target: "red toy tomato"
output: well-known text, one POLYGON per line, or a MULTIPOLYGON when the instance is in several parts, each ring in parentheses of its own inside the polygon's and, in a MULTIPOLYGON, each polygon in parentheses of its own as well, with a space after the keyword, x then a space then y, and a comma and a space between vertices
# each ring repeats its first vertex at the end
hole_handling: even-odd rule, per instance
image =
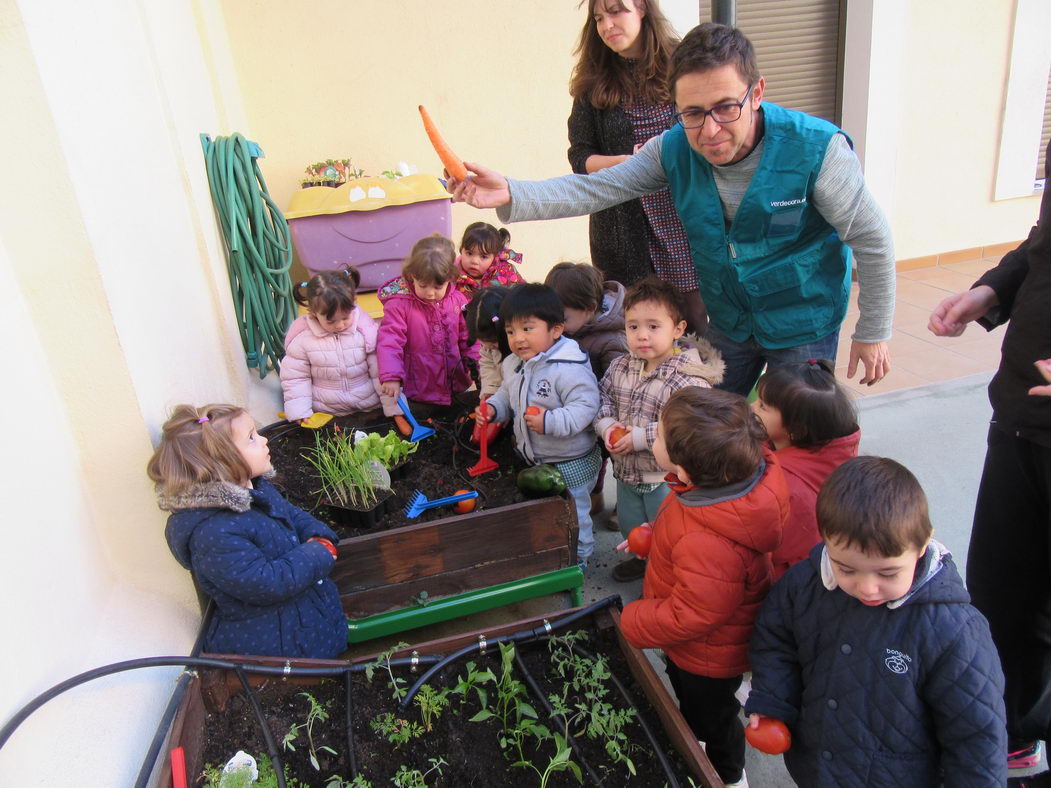
MULTIPOLYGON (((471 512, 476 508, 477 498, 470 498, 455 503, 453 507, 456 513, 463 514, 471 512)), ((470 492, 467 488, 455 491, 454 495, 458 495, 470 492)))
POLYGON ((540 412, 540 408, 536 406, 530 406, 526 408, 525 415, 538 415, 540 412))
POLYGON ((746 739, 751 746, 764 753, 774 755, 783 753, 791 747, 791 734, 787 727, 782 721, 767 717, 760 717, 758 721, 758 727, 754 728, 749 725, 745 729, 746 739))
POLYGON ((630 429, 619 427, 610 431, 609 438, 609 443, 612 447, 617 444, 619 440, 625 436, 630 434, 630 429))
POLYGON ((648 556, 652 543, 652 528, 649 524, 644 524, 632 529, 628 536, 628 547, 629 551, 641 558, 648 556))

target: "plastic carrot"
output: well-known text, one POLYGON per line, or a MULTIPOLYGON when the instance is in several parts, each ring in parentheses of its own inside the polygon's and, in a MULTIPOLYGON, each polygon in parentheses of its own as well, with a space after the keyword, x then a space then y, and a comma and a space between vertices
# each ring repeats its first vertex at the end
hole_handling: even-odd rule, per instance
POLYGON ((452 150, 441 136, 423 104, 418 106, 423 122, 425 130, 433 147, 437 153, 443 165, 450 175, 458 180, 464 180, 467 176, 467 170, 463 162, 452 150))

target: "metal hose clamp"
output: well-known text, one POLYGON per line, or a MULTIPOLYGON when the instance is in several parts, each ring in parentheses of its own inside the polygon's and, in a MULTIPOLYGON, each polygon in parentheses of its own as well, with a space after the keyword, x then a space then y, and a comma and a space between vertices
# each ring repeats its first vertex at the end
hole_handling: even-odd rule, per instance
POLYGON ((416 674, 419 662, 419 652, 414 650, 411 655, 410 672, 416 674))
POLYGON ((290 675, 292 667, 290 661, 286 659, 282 673, 282 680, 286 680, 289 675, 290 675))
POLYGON ((486 653, 487 643, 486 638, 484 634, 478 634, 479 650, 479 654, 483 655, 486 653))
POLYGON ((553 628, 548 619, 545 618, 543 621, 543 626, 545 630, 547 635, 550 636, 553 634, 553 628))

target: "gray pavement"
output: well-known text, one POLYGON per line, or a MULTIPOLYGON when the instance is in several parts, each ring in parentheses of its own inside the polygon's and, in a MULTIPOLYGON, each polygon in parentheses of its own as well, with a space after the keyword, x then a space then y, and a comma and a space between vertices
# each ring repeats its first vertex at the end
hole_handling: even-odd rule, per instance
MULTIPOLYGON (((964 570, 975 497, 985 451, 985 437, 991 412, 986 393, 989 373, 865 398, 858 400, 862 432, 861 453, 891 457, 905 465, 918 477, 927 494, 937 539, 950 549, 959 567, 964 570)), ((596 549, 585 582, 585 601, 591 601, 619 592, 625 604, 640 597, 642 582, 618 583, 610 578, 610 570, 620 560, 614 549, 621 536, 603 528, 604 515, 599 517, 595 525, 596 549)), ((766 756, 748 747, 746 770, 752 788, 779 788, 793 786, 780 756, 766 756)), ((615 484, 610 472, 605 487, 606 505, 611 506, 615 498, 615 484)), ((663 677, 663 668, 656 653, 648 653, 663 677)))

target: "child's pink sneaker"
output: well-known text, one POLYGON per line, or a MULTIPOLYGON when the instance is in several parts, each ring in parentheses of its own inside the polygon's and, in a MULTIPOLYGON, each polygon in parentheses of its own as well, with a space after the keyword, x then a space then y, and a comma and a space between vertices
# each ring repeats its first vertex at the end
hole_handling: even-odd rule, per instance
POLYGON ((1040 741, 1032 742, 1020 742, 1011 740, 1009 743, 1007 760, 1009 769, 1023 769, 1035 767, 1042 761, 1042 747, 1040 741))

